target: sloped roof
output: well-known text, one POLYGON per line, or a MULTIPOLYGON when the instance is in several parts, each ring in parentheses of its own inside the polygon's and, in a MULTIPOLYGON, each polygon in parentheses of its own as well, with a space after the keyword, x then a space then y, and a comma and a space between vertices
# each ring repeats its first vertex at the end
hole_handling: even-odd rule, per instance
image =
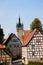
POLYGON ((20 18, 19 16, 19 21, 16 26, 18 27, 22 27, 23 25, 20 20, 20 18))
POLYGON ((20 39, 14 34, 12 32, 8 37, 3 43, 5 45, 7 45, 9 41, 13 36, 17 37, 17 38, 20 42, 21 43, 20 39))
POLYGON ((8 48, 1 44, 0 45, 0 49, 3 49, 11 58, 12 56, 12 55, 9 49, 8 48))
POLYGON ((6 40, 2 43, 4 44, 9 41, 10 37, 11 38, 13 34, 12 32, 8 37, 9 38, 5 39, 6 40))
POLYGON ((5 46, 1 44, 0 45, 0 49, 6 48, 5 47, 5 46))
POLYGON ((9 48, 5 47, 3 50, 11 57, 13 57, 11 52, 9 48))
POLYGON ((20 40, 21 40, 22 44, 22 46, 26 46, 28 43, 32 38, 37 29, 35 29, 32 31, 27 30, 25 34, 24 34, 20 40))
POLYGON ((29 34, 31 31, 32 30, 24 30, 24 34, 29 34))

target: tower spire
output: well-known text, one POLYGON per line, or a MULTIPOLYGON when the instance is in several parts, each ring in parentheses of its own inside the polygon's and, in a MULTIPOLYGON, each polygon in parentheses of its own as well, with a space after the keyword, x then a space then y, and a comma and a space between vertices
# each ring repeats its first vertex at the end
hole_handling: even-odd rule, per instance
POLYGON ((16 26, 17 31, 17 35, 19 39, 20 39, 23 34, 23 25, 20 20, 20 16, 19 15, 18 21, 19 21, 16 26))
POLYGON ((19 17, 19 25, 20 23, 20 15, 19 17))

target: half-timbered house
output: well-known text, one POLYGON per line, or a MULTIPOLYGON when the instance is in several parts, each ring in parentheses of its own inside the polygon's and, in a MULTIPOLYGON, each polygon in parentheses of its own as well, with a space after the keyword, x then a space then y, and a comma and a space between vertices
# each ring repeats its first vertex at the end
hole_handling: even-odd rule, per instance
POLYGON ((7 65, 12 65, 12 57, 8 50, 4 45, 0 44, 0 65, 3 65, 6 64, 4 65, 9 64, 7 65))
POLYGON ((27 30, 29 31, 26 31, 25 29, 24 35, 23 35, 21 40, 22 44, 22 57, 23 63, 24 61, 27 65, 28 61, 40 61, 41 60, 42 62, 43 58, 43 36, 40 32, 40 31, 36 29, 32 31, 27 30))
POLYGON ((20 38, 16 38, 18 37, 14 34, 12 32, 8 37, 3 43, 5 46, 9 47, 10 50, 13 57, 12 56, 13 59, 17 58, 21 58, 21 43, 19 39, 20 38))

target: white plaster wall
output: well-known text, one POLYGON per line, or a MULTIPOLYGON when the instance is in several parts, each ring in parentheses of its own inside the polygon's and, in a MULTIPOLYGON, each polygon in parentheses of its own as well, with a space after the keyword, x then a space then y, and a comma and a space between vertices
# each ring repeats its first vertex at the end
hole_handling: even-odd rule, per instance
POLYGON ((27 54, 27 47, 22 47, 22 62, 26 64, 28 63, 27 54), (25 56, 25 60, 23 59, 25 56))

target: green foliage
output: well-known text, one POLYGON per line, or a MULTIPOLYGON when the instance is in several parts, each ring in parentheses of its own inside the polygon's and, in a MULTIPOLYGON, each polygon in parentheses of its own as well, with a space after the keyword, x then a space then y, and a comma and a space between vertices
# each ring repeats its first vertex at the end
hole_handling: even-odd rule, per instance
POLYGON ((0 28, 0 43, 2 43, 4 36, 3 30, 4 29, 0 28))
POLYGON ((32 30, 37 29, 41 32, 42 32, 42 28, 41 21, 37 18, 36 17, 30 25, 30 29, 32 30))
POLYGON ((22 65, 25 65, 23 62, 22 65))
POLYGON ((43 65, 43 63, 39 62, 30 62, 26 65, 43 65))

